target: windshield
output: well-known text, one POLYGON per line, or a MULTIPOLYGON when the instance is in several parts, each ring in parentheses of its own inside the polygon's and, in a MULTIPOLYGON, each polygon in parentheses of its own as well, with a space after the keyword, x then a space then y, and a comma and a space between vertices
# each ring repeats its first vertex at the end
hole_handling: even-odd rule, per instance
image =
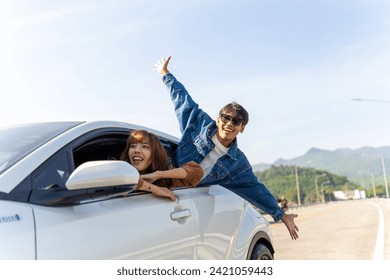
POLYGON ((21 159, 51 139, 71 128, 79 124, 78 122, 54 122, 50 123, 36 123, 19 125, 0 127, 0 174, 21 159))

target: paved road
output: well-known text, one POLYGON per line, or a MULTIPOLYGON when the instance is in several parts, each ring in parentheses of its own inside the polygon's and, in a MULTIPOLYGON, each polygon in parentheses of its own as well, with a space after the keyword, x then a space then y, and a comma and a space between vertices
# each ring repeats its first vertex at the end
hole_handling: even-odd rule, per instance
POLYGON ((390 260, 390 200, 382 199, 367 199, 363 200, 359 200, 331 203, 290 210, 299 215, 296 221, 299 228, 299 240, 292 241, 283 223, 271 223, 274 245, 276 251, 275 256, 275 260, 364 260, 381 259, 390 260))

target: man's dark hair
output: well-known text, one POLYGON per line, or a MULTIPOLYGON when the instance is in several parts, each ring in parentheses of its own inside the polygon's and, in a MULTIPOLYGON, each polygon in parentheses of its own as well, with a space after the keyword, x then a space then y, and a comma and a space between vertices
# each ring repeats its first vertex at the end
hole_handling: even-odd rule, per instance
POLYGON ((233 113, 233 117, 234 117, 238 118, 242 120, 242 124, 245 125, 249 122, 249 115, 247 111, 239 104, 236 102, 234 101, 224 106, 219 112, 220 115, 226 113, 233 113))

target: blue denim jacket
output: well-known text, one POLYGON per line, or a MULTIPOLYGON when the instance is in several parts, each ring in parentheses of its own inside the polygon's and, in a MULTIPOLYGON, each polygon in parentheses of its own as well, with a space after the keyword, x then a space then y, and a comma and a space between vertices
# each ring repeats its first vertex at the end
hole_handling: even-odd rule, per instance
MULTIPOLYGON (((171 97, 182 135, 175 156, 179 166, 191 160, 200 163, 214 147, 212 140, 212 136, 217 132, 217 127, 216 122, 195 103, 183 85, 170 73, 163 76, 163 81, 167 87, 171 97)), ((268 189, 258 179, 255 175, 249 162, 244 154, 238 147, 236 138, 229 149, 227 154, 218 159, 218 160, 210 172, 198 185, 218 184, 237 194, 273 217, 275 221, 281 220, 285 212, 278 205, 275 199, 268 189)))

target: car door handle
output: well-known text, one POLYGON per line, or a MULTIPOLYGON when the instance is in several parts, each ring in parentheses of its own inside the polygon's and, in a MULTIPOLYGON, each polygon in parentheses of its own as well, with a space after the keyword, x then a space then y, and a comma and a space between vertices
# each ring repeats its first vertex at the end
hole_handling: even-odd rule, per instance
POLYGON ((176 210, 172 212, 171 212, 170 216, 172 220, 177 221, 182 219, 191 217, 191 211, 189 209, 185 208, 186 209, 176 210))

